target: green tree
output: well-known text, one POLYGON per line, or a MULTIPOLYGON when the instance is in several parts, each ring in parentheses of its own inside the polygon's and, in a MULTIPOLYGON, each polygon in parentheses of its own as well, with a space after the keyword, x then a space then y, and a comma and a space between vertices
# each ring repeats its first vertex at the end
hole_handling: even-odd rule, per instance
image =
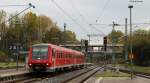
POLYGON ((0 10, 0 43, 1 45, 0 46, 2 51, 4 48, 4 42, 6 41, 3 41, 6 30, 5 28, 6 26, 5 19, 6 21, 6 12, 2 10, 0 10))
POLYGON ((2 51, 0 51, 0 62, 3 62, 8 58, 6 54, 2 51))
POLYGON ((24 24, 24 31, 27 42, 27 46, 28 48, 33 44, 36 42, 38 42, 38 28, 37 15, 35 13, 29 12, 27 13, 23 16, 24 24))
POLYGON ((149 52, 150 46, 150 35, 149 31, 144 30, 140 30, 140 29, 135 31, 134 30, 132 39, 133 45, 133 52, 135 57, 134 62, 135 60, 135 64, 139 65, 143 65, 146 66, 150 65, 150 55, 149 57, 150 53, 150 50, 149 52))
POLYGON ((114 42, 117 43, 122 43, 121 37, 123 37, 124 33, 123 35, 122 31, 118 30, 117 31, 115 30, 111 30, 113 31, 109 34, 108 35, 108 39, 109 39, 108 43, 112 43, 112 38, 114 42))
POLYGON ((75 33, 69 30, 67 30, 66 33, 66 42, 69 43, 77 43, 79 41, 77 41, 75 33))
POLYGON ((46 32, 45 37, 43 40, 43 41, 48 43, 57 44, 61 43, 61 33, 60 29, 56 26, 52 27, 49 31, 46 32))

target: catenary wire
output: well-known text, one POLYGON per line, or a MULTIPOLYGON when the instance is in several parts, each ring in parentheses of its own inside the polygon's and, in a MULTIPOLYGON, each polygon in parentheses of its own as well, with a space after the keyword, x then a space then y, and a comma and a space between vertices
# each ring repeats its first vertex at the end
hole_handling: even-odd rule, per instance
POLYGON ((97 32, 102 32, 100 33, 105 34, 103 32, 95 27, 90 25, 90 24, 87 20, 83 15, 82 13, 81 15, 81 13, 74 4, 74 3, 70 1, 71 7, 78 12, 79 15, 83 21, 84 22, 91 28, 93 29, 97 32))
POLYGON ((58 6, 60 5, 56 3, 55 0, 51 0, 56 6, 58 8, 69 18, 80 27, 83 31, 84 32, 88 33, 89 32, 85 30, 87 29, 83 29, 83 27, 73 18, 60 6, 58 6))
POLYGON ((105 9, 111 0, 107 0, 103 8, 100 13, 99 17, 96 19, 96 22, 98 22, 98 21, 102 16, 104 12, 105 9))

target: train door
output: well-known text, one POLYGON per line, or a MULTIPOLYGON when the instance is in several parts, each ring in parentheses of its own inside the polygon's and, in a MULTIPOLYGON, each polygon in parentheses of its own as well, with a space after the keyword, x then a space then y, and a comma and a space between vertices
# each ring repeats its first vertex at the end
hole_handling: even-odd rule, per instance
POLYGON ((56 64, 56 49, 54 48, 52 48, 52 60, 54 72, 55 72, 56 64))
POLYGON ((73 53, 74 60, 74 64, 76 64, 76 53, 73 53))

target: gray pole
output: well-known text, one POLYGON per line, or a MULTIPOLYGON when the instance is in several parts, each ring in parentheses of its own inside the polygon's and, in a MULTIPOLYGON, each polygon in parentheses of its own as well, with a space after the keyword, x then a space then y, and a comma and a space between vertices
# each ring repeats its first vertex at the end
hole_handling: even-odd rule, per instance
MULTIPOLYGON (((112 36, 112 63, 115 64, 115 60, 114 47, 114 38, 113 33, 112 36)), ((113 27, 112 32, 112 34, 114 30, 115 30, 114 26, 115 28, 115 22, 113 20, 113 26, 112 24, 113 27)))
POLYGON ((90 45, 91 36, 89 34, 88 38, 89 36, 89 43, 90 45))
MULTIPOLYGON (((130 54, 132 54, 132 10, 133 6, 131 5, 129 5, 128 8, 130 8, 130 54)), ((133 64, 132 59, 130 59, 131 65, 131 79, 133 79, 133 64)))
POLYGON ((64 41, 63 42, 65 46, 66 43, 66 23, 64 23, 64 41))
POLYGON ((130 9, 130 53, 132 53, 132 10, 133 6, 131 5, 127 7, 131 8, 130 9))
POLYGON ((43 36, 43 34, 41 30, 41 19, 39 15, 39 24, 38 35, 38 39, 41 43, 43 36))
POLYGON ((90 44, 91 39, 91 35, 89 34, 87 35, 89 38, 88 44, 90 44))
POLYGON ((18 66, 19 60, 19 45, 16 46, 17 53, 16 51, 17 55, 17 58, 16 63, 17 69, 16 69, 18 72, 18 68, 19 64, 18 66))
POLYGON ((127 40, 128 39, 127 32, 127 18, 125 18, 125 61, 129 60, 128 59, 128 49, 127 40))

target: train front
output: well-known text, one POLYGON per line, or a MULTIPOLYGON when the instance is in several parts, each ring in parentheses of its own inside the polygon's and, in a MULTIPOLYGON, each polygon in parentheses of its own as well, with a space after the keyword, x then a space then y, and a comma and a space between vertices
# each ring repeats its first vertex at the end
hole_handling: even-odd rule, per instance
POLYGON ((30 71, 34 72, 33 71, 37 72, 41 72, 46 71, 47 67, 51 66, 50 65, 50 60, 49 55, 50 57, 49 50, 48 46, 44 45, 33 45, 30 49, 28 61, 28 64, 30 71))

